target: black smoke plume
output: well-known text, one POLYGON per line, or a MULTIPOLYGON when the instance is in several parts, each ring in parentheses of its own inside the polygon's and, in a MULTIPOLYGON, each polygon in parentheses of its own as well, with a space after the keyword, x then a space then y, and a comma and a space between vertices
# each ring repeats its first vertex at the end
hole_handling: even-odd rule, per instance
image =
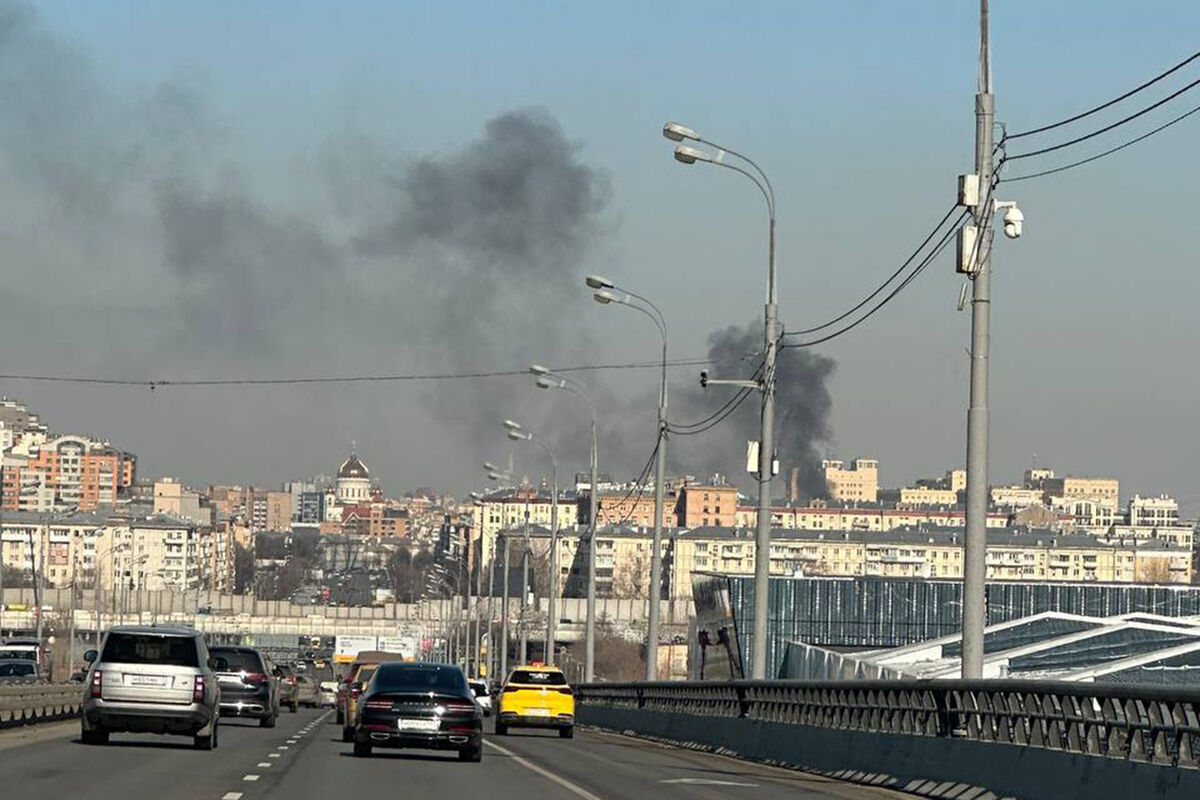
MULTIPOLYGON (((832 401, 827 384, 837 365, 834 360, 808 349, 786 349, 778 351, 776 366, 776 403, 775 432, 776 452, 780 463, 777 496, 786 495, 792 468, 798 469, 798 490, 806 497, 822 496, 826 489, 821 468, 821 445, 831 440, 830 416, 832 401)), ((674 435, 671 440, 674 463, 704 479, 718 472, 738 486, 752 483, 745 470, 746 442, 760 438, 761 394, 755 390, 720 424, 707 431, 693 436, 674 435)), ((715 362, 708 368, 713 378, 753 378, 763 361, 763 328, 760 323, 741 327, 733 326, 710 333, 708 356, 715 362)), ((732 398, 736 390, 731 387, 714 386, 702 391, 692 383, 671 415, 673 423, 679 425, 704 419, 732 398)))

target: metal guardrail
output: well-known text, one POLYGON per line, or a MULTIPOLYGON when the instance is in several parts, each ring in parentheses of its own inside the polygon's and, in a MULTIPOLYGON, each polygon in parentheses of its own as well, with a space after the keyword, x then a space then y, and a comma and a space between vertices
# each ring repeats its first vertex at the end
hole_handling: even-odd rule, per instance
POLYGON ((72 718, 79 715, 82 702, 83 688, 81 684, 16 683, 12 684, 0 684, 0 728, 12 727, 72 718))
POLYGON ((674 714, 747 719, 834 729, 991 742, 1186 769, 1200 769, 1200 691, 1134 686, 1004 680, 976 681, 868 681, 805 682, 783 681, 681 682, 588 684, 577 688, 577 700, 585 706, 648 710, 674 714))

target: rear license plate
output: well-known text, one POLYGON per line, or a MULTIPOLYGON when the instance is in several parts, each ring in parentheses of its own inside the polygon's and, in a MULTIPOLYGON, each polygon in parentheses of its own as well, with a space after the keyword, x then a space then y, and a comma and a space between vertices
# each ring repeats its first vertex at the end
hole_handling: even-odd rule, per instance
POLYGON ((433 732, 438 730, 440 725, 439 720, 415 719, 399 719, 399 730, 404 731, 433 732))
POLYGON ((546 717, 550 715, 549 709, 543 708, 531 708, 526 711, 529 716, 546 717))
POLYGON ((169 684, 167 676, 144 675, 128 675, 125 676, 125 684, 129 686, 156 687, 165 687, 169 684))

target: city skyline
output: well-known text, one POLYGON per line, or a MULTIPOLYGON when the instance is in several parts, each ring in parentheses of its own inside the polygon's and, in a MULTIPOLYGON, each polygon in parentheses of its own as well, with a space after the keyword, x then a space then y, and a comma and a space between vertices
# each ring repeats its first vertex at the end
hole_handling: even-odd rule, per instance
MULTIPOLYGON (((955 174, 969 170, 973 10, 918 4, 880 30, 864 29, 862 9, 823 6, 810 15, 772 3, 749 10, 739 33, 642 9, 639 32, 620 42, 576 30, 577 11, 557 11, 526 39, 531 57, 493 71, 484 26, 466 25, 466 5, 402 20, 387 8, 341 12, 331 33, 319 7, 303 6, 275 33, 278 15, 252 10, 195 19, 192 9, 84 8, 46 2, 1 6, 14 35, 1 55, 6 72, 44 64, 39 100, 5 83, 11 114, 2 138, 9 251, 39 280, 6 292, 2 327, 14 372, 151 379, 522 369, 534 360, 578 364, 654 359, 652 332, 591 304, 580 278, 591 269, 614 275, 663 302, 675 357, 704 356, 711 331, 752 321, 761 298, 762 220, 749 188, 675 165, 657 127, 675 117, 755 154, 779 188, 783 317, 795 327, 841 312, 895 265, 951 201, 955 174), (453 202, 491 173, 490 153, 521 164, 530 140, 552 168, 532 165, 537 213, 500 223, 548 224, 562 219, 553 205, 576 202, 565 239, 495 240, 488 220, 447 231, 415 211, 413 190, 445 189, 453 202), (460 30, 471 55, 432 72, 410 68, 431 54, 416 34, 424 26, 460 30), (757 36, 776 47, 740 66, 737 84, 723 72, 733 45, 757 36), (538 69, 567 43, 580 54, 555 76, 538 69), (859 107, 888 122, 888 146, 880 148, 859 107), (353 58, 313 59, 328 32, 333 55, 365 41, 353 58), (409 47, 391 52, 366 27, 398 33, 409 47), (593 75, 582 63, 628 56, 610 75, 593 75), (516 311, 549 311, 547 325, 510 321, 516 311), (514 279, 477 281, 493 265, 514 279), (917 64, 914 46, 944 54, 917 64), (50 125, 35 142, 26 135, 32 122, 50 125), (502 244, 515 248, 499 258, 479 257, 502 244), (880 178, 847 180, 853 170, 880 178)), ((1199 442, 1186 400, 1198 387, 1184 365, 1196 332, 1187 300, 1193 277, 1172 272, 1196 166, 1179 157, 1187 133, 1171 132, 1060 181, 1011 185, 1027 214, 1027 236, 998 250, 992 482, 1036 464, 1119 478, 1130 494, 1168 492, 1189 509, 1200 499, 1187 454, 1199 442), (1145 293, 1157 286, 1154 323, 1127 325, 1129 296, 1120 277, 1134 263, 1145 293), (1142 251, 1153 240, 1161 256, 1147 263, 1142 251), (1077 200, 1103 196, 1103 212, 1077 200)), ((478 462, 508 456, 498 423, 512 415, 554 436, 572 472, 586 461, 585 421, 572 409, 539 396, 522 376, 450 384, 282 388, 125 389, 4 382, 2 391, 28 402, 65 430, 99 430, 138 454, 149 473, 178 475, 189 483, 267 483, 328 469, 327 458, 354 439, 392 491, 425 483, 460 491, 482 484, 478 462)), ((958 284, 945 258, 879 317, 821 352, 838 360, 829 382, 831 438, 820 451, 879 457, 895 487, 962 465, 968 320, 952 310, 958 284)), ((1024 129, 1125 90, 1183 55, 1198 11, 1179 2, 1152 20, 1112 2, 1093 14, 1012 2, 993 12, 998 102, 1002 119, 1024 129)), ((646 431, 653 431, 653 372, 600 377, 602 469, 636 475, 646 431)), ((671 372, 680 410, 715 408, 728 394, 695 399, 696 367, 671 372)), ((729 436, 680 444, 678 468, 718 441, 732 472, 744 459, 729 436)), ((531 12, 523 8, 505 21, 517 37, 531 12)))

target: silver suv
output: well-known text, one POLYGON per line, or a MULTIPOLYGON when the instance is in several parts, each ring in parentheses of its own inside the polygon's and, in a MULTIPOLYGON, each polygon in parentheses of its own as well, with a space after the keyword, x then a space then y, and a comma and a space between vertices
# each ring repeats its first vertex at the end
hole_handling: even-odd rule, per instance
POLYGON ((151 733, 192 736, 196 749, 211 750, 217 747, 220 693, 214 671, 226 668, 222 658, 210 657, 200 632, 186 628, 121 626, 112 628, 105 636, 100 653, 90 649, 83 657, 91 665, 86 678, 82 714, 82 741, 86 744, 106 744, 112 732, 151 733))

